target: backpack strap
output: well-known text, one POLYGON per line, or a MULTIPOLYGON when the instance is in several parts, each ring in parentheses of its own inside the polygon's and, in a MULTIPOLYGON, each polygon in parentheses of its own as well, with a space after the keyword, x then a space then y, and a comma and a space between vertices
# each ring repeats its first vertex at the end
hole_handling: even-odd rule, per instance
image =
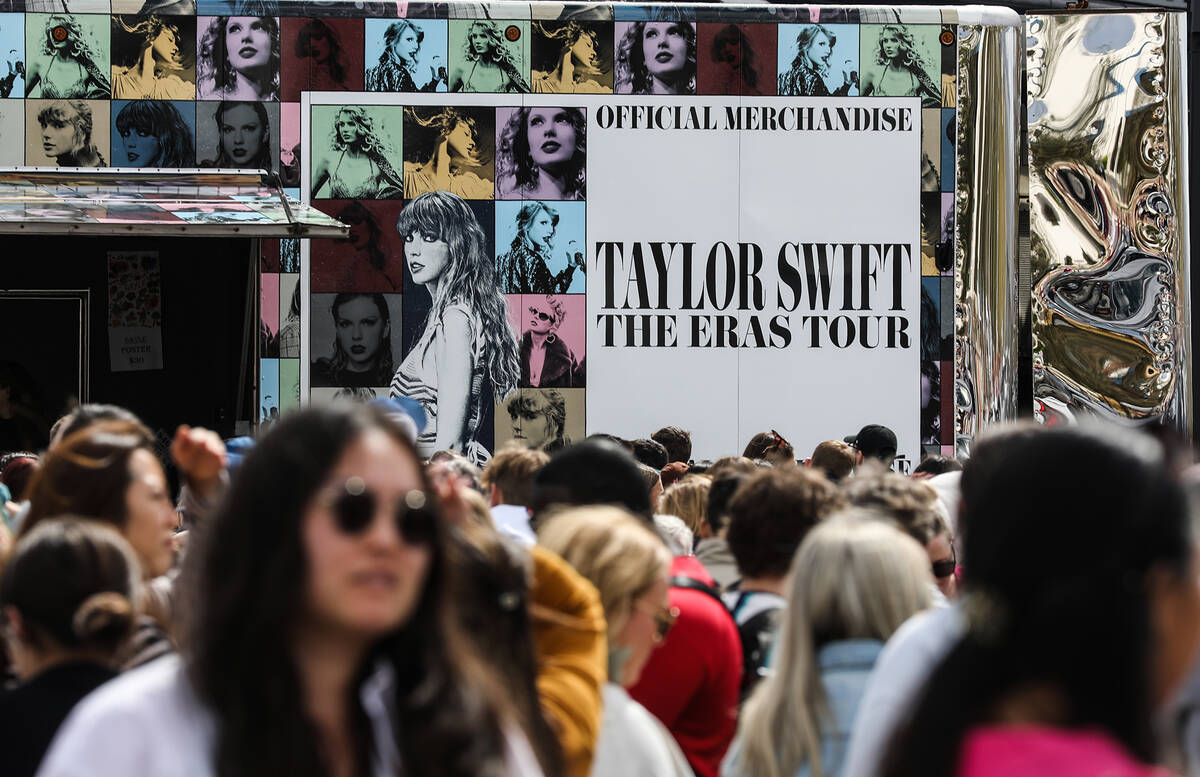
POLYGON ((676 575, 671 578, 670 584, 672 587, 693 590, 706 594, 722 605, 722 609, 726 609, 725 605, 718 591, 704 582, 689 577, 676 575))

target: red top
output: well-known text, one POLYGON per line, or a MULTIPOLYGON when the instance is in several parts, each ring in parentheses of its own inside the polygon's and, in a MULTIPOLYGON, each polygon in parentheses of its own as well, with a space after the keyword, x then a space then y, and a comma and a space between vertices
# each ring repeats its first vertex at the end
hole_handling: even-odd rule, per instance
MULTIPOLYGON (((721 603, 705 593, 688 589, 672 588, 669 594, 670 605, 679 609, 678 619, 663 644, 653 651, 636 685, 628 690, 631 696, 662 721, 674 736, 697 777, 717 777, 720 764, 736 731, 738 696, 742 667, 740 640, 733 619, 721 603)), ((695 579, 715 587, 713 579, 694 557, 676 557, 670 574, 695 579)))
POLYGON ((980 726, 969 733, 964 742, 957 772, 958 777, 1106 777, 1171 777, 1168 771, 1141 763, 1125 750, 1121 744, 1100 730, 1075 730, 1038 726, 1010 726, 980 726))

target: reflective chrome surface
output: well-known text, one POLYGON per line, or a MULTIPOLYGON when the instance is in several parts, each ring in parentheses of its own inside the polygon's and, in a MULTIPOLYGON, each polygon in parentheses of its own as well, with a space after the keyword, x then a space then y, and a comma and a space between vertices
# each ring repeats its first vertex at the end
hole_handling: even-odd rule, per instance
POLYGON ((955 234, 955 405, 956 449, 960 456, 969 455, 971 442, 986 426, 1017 417, 1018 355, 1018 225, 1017 220, 1019 87, 1018 28, 965 25, 959 27, 955 234))
POLYGON ((1042 423, 1071 422, 1087 414, 1135 423, 1166 421, 1187 432, 1190 424, 1190 357, 1187 265, 1186 121, 1182 34, 1186 26, 1183 14, 1148 13, 1047 14, 1027 16, 1027 66, 1034 413, 1042 423))

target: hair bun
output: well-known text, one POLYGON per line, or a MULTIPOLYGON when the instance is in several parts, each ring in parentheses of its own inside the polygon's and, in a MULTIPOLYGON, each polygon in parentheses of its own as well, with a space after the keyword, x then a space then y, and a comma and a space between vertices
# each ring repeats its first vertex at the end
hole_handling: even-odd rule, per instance
POLYGON ((73 633, 85 644, 107 645, 116 643, 123 639, 132 626, 136 615, 133 605, 127 597, 115 592, 101 592, 88 597, 77 609, 72 622, 73 633))

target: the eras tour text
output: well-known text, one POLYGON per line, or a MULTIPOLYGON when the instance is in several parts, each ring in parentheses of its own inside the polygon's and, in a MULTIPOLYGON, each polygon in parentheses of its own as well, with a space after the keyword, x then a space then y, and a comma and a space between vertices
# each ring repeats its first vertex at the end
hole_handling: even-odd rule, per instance
POLYGON ((907 349, 912 347, 912 331, 901 300, 904 283, 912 264, 913 248, 906 243, 783 243, 775 254, 775 274, 769 283, 762 278, 765 259, 762 247, 754 243, 718 243, 698 252, 694 242, 596 242, 593 261, 603 288, 603 304, 593 324, 600 329, 603 347, 788 348, 794 341, 801 347, 872 348, 907 349))

